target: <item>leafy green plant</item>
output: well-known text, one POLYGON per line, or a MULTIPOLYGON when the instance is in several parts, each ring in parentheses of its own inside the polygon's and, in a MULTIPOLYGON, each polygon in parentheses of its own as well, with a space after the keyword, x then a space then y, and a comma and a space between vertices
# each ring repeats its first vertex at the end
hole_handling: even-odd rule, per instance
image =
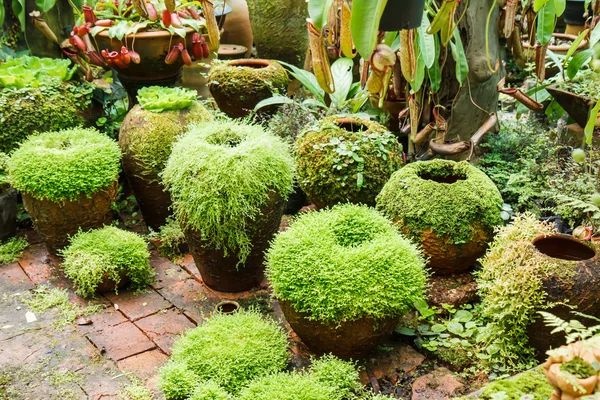
POLYGON ((232 394, 237 394, 249 381, 283 370, 287 364, 287 337, 281 328, 254 310, 240 311, 233 314, 214 314, 200 326, 189 331, 174 343, 171 360, 161 370, 159 383, 168 399, 180 399, 187 398, 201 382, 210 380, 232 394))
POLYGON ((1 191, 7 187, 9 183, 8 176, 8 165, 9 157, 6 153, 0 152, 0 191, 1 191))
POLYGON ((242 263, 248 255, 251 247, 250 234, 253 228, 252 222, 259 216, 261 207, 266 203, 270 193, 275 193, 284 198, 292 191, 293 161, 284 142, 259 126, 230 121, 214 121, 196 125, 174 145, 172 153, 162 174, 163 182, 172 195, 174 212, 182 229, 198 231, 209 245, 222 248, 226 254, 236 253, 242 263))
POLYGON ((125 231, 115 227, 108 226, 103 228, 85 232, 80 232, 73 236, 70 246, 60 252, 64 259, 63 266, 65 275, 75 283, 79 295, 86 297, 95 295, 98 285, 107 280, 113 281, 116 285, 127 276, 130 280, 132 288, 143 290, 152 280, 154 272, 149 263, 149 254, 146 241, 140 236, 132 232, 125 231))
POLYGON ((364 390, 359 381, 359 374, 354 363, 341 360, 332 355, 325 355, 319 359, 315 358, 311 359, 310 375, 326 385, 337 389, 337 396, 343 399, 351 399, 364 390))
POLYGON ((53 81, 59 83, 70 80, 77 69, 76 65, 72 67, 70 60, 64 60, 48 58, 41 58, 30 56, 23 56, 16 58, 9 58, 4 62, 0 63, 0 88, 22 88, 26 86, 37 87, 48 85, 49 81, 53 81))
POLYGON ((157 239, 160 243, 157 249, 159 254, 172 260, 183 257, 184 255, 181 250, 181 248, 186 242, 184 234, 181 228, 175 219, 168 217, 165 225, 161 227, 158 232, 152 232, 148 235, 149 239, 157 239))
POLYGON ((572 360, 561 364, 560 371, 574 376, 579 379, 584 379, 597 374, 597 371, 589 363, 578 357, 576 357, 572 360))
POLYGON ((308 319, 334 325, 346 321, 351 321, 366 317, 377 319, 400 316, 407 312, 414 302, 422 298, 427 279, 423 257, 414 245, 399 234, 389 221, 374 210, 364 206, 345 204, 318 212, 305 214, 299 217, 290 228, 276 237, 267 253, 267 273, 276 297, 290 302, 296 311, 306 313, 308 319))
POLYGON ((21 238, 13 237, 0 244, 0 265, 5 265, 17 262, 22 255, 23 251, 29 244, 25 238, 21 238))
POLYGON ((296 140, 301 134, 306 129, 313 126, 317 123, 316 119, 308 108, 297 102, 291 102, 293 103, 283 104, 269 122, 268 128, 273 133, 282 138, 292 146, 295 144, 296 140))
POLYGON ((26 140, 12 155, 8 163, 11 184, 20 191, 30 193, 33 197, 58 202, 76 199, 83 194, 89 196, 115 182, 118 176, 121 153, 117 143, 93 129, 74 128, 55 132, 48 132, 33 136, 26 140))
POLYGON ((137 97, 139 103, 142 108, 149 111, 159 113, 168 110, 177 110, 189 107, 193 104, 198 94, 193 90, 177 87, 150 86, 141 88, 138 92, 137 97))
POLYGON ((192 394, 189 398, 189 400, 233 400, 233 396, 230 394, 218 384, 212 381, 206 381, 208 382, 203 382, 196 386, 192 394))
MULTIPOLYGON (((543 316, 545 325, 554 328, 551 333, 564 332, 567 345, 568 344, 578 341, 585 341, 594 337, 597 336, 600 331, 600 325, 595 325, 587 327, 579 321, 574 319, 569 321, 566 321, 548 312, 540 311, 539 314, 543 316)), ((571 311, 572 314, 589 319, 595 322, 600 322, 600 319, 590 315, 585 314, 575 311, 571 311)))

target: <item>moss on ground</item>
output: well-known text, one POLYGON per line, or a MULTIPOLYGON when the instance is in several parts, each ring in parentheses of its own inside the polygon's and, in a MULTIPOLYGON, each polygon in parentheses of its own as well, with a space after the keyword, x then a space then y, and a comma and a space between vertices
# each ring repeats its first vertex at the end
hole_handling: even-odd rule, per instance
POLYGON ((508 397, 504 397, 505 400, 522 400, 524 395, 529 395, 531 400, 545 400, 549 399, 553 391, 552 387, 548 382, 544 374, 538 369, 522 373, 511 379, 501 380, 490 383, 484 389, 480 399, 489 400, 495 399, 498 393, 502 392, 508 397))

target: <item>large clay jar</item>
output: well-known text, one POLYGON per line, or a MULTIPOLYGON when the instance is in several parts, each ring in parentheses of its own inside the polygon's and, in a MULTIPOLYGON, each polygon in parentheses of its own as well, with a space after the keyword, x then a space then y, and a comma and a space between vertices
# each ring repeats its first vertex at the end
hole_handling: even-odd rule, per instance
POLYGON ((306 0, 249 0, 248 5, 250 12, 250 18, 254 40, 259 58, 280 60, 303 68, 308 45, 308 34, 306 20, 308 13, 306 0))
POLYGON ((394 172, 402 166, 402 148, 395 136, 383 126, 375 122, 355 117, 332 116, 322 119, 316 127, 307 130, 296 142, 297 152, 296 156, 298 181, 302 189, 319 209, 346 202, 374 206, 376 197, 394 172), (352 154, 348 154, 351 148, 352 154))
POLYGON ((199 102, 194 102, 191 106, 183 109, 158 112, 148 111, 137 105, 129 111, 122 124, 119 136, 119 143, 123 153, 123 167, 138 203, 146 224, 156 231, 165 224, 167 218, 170 214, 171 199, 160 182, 159 173, 163 170, 171 151, 171 147, 179 135, 183 134, 191 124, 207 121, 211 118, 210 114, 199 102))
POLYGON ((4 189, 3 190, 0 184, 0 242, 16 234, 17 226, 17 191, 9 187, 4 189))
POLYGON ((213 65, 209 77, 209 89, 217 104, 222 111, 232 118, 239 118, 244 117, 251 113, 259 102, 273 96, 276 92, 283 95, 287 94, 287 87, 290 81, 287 73, 281 65, 273 61, 250 59, 242 59, 240 60, 232 60, 222 64, 213 65))
MULTIPOLYGON (((572 307, 576 307, 576 311, 600 318, 600 298, 598 294, 600 286, 600 256, 595 249, 568 235, 558 234, 536 237, 532 242, 541 256, 541 263, 545 259, 552 262, 563 260, 574 261, 569 268, 573 268, 572 276, 567 279, 552 275, 543 278, 543 289, 547 296, 545 301, 549 303, 567 302, 572 307)), ((543 361, 547 350, 558 347, 565 343, 565 333, 551 333, 552 329, 544 325, 543 319, 539 318, 528 327, 529 344, 537 350, 538 360, 543 361)), ((566 321, 574 319, 571 308, 564 305, 557 305, 544 311, 551 313, 566 321)))
POLYGON ((250 57, 253 44, 253 36, 248 7, 246 0, 230 0, 226 3, 232 8, 232 12, 228 15, 223 26, 224 31, 221 36, 221 43, 226 44, 232 44, 244 46, 247 50, 245 54, 246 58, 250 57))
POLYGON ((466 162, 457 162, 444 160, 411 163, 394 173, 377 198, 377 208, 390 219, 409 237, 421 245, 424 253, 429 259, 428 265, 435 274, 450 274, 465 271, 471 267, 477 259, 485 253, 488 243, 493 238, 494 228, 502 223, 500 215, 502 197, 494 184, 483 172, 466 162))

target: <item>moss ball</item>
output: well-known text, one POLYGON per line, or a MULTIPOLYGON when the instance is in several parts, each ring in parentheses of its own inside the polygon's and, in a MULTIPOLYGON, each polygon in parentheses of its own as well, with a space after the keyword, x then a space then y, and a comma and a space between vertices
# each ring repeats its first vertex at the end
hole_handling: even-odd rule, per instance
POLYGON ((233 400, 233 396, 230 394, 218 384, 212 381, 204 382, 196 386, 189 399, 190 400, 233 400))
POLYGON ((242 59, 244 60, 234 60, 223 63, 216 63, 212 66, 208 80, 209 89, 220 109, 230 117, 239 118, 248 115, 260 101, 271 97, 277 93, 285 96, 290 80, 286 71, 280 64, 274 61, 264 60, 242 59))
POLYGON ((416 246, 400 235, 387 219, 374 210, 365 206, 345 204, 323 211, 304 214, 295 221, 290 228, 276 237, 267 253, 267 273, 276 297, 289 302, 297 312, 307 313, 307 319, 333 324, 369 317, 375 320, 404 315, 414 302, 422 298, 427 279, 424 260, 416 246))
POLYGON ((250 239, 254 221, 260 216, 261 208, 274 192, 285 199, 292 190, 294 166, 288 147, 283 140, 266 131, 261 126, 229 121, 214 121, 196 125, 173 146, 173 150, 161 177, 171 195, 175 214, 182 229, 200 232, 209 245, 223 249, 226 254, 234 253, 243 261, 250 252, 252 243, 250 239))
POLYGON ((117 180, 120 164, 121 152, 118 143, 94 129, 74 128, 55 132, 48 132, 33 136, 26 140, 12 155, 8 165, 11 184, 20 191, 28 193, 38 199, 47 199, 56 203, 68 200, 76 200, 80 195, 84 194, 88 196, 112 184, 117 180))
POLYGON ((160 112, 155 112, 143 109, 140 105, 134 106, 128 113, 120 129, 119 142, 124 152, 126 157, 131 157, 139 166, 146 175, 158 175, 164 168, 171 152, 172 144, 176 141, 177 137, 185 133, 191 124, 209 121, 212 117, 208 110, 195 100, 190 107, 176 110, 168 110, 160 112))
POLYGON ((502 224, 501 215, 502 197, 493 182, 483 172, 466 162, 457 162, 446 160, 433 160, 410 164, 393 174, 377 198, 377 209, 390 219, 407 235, 416 242, 422 244, 426 256, 430 257, 429 265, 434 271, 447 273, 468 269, 475 260, 484 254, 487 242, 493 238, 494 227, 502 224))
POLYGON ((63 266, 65 275, 75 283, 79 295, 86 297, 94 295, 99 285, 108 280, 115 282, 114 288, 126 277, 131 281, 131 286, 136 289, 144 289, 151 281, 155 271, 150 266, 149 258, 150 254, 147 248, 147 243, 140 235, 110 226, 100 229, 77 233, 71 240, 71 245, 60 252, 64 259, 63 266))
POLYGON ((17 148, 20 143, 33 133, 38 132, 56 131, 77 126, 84 125, 86 121, 83 110, 88 107, 88 102, 91 97, 92 89, 90 85, 57 84, 50 84, 35 88, 7 89, 0 90, 0 151, 8 153, 17 148))
POLYGON ((168 398, 187 398, 201 381, 212 381, 230 393, 235 394, 250 381, 259 377, 276 373, 286 368, 288 357, 287 351, 288 343, 286 335, 278 325, 262 316, 259 311, 239 311, 233 314, 215 314, 201 325, 189 331, 174 343, 171 359, 167 365, 161 369, 160 380, 161 387, 165 390, 165 384, 171 384, 177 380, 172 376, 197 376, 196 385, 183 397, 171 397, 165 392, 168 398))
POLYGON ((393 134, 378 123, 359 118, 332 116, 320 121, 317 129, 310 129, 297 139, 297 171, 299 184, 319 209, 345 202, 374 206, 376 197, 391 175, 402 165, 401 146, 393 134))

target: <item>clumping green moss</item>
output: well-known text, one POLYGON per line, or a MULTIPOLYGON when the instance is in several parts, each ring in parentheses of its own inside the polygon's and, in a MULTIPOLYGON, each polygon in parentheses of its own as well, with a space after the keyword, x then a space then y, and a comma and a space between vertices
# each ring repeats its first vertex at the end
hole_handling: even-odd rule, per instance
POLYGON ((318 359, 313 359, 310 368, 310 374, 321 382, 331 387, 335 387, 338 395, 344 399, 351 399, 354 395, 362 390, 362 386, 359 381, 359 375, 354 363, 339 359, 332 355, 326 355, 318 359))
POLYGON ((9 153, 18 147, 19 143, 35 132, 55 131, 81 125, 86 122, 82 111, 88 107, 91 96, 92 90, 90 85, 54 84, 46 84, 40 88, 5 89, 0 91, 0 144, 0 151, 9 153))
POLYGON ((298 181, 302 188, 319 207, 332 206, 342 202, 360 203, 374 206, 376 197, 390 177, 402 165, 401 146, 394 135, 381 125, 375 122, 358 118, 351 118, 356 121, 351 125, 346 123, 341 126, 336 122, 344 117, 332 116, 320 121, 317 129, 309 129, 297 139, 297 159, 298 181))
POLYGON ((495 381, 484 387, 482 395, 478 398, 486 400, 490 400, 494 399, 493 395, 497 393, 502 392, 507 395, 506 400, 521 400, 525 394, 531 396, 531 400, 545 400, 549 399, 553 391, 553 387, 548 382, 544 374, 538 369, 522 373, 511 379, 495 381))
POLYGON ((212 118, 210 112, 195 100, 189 107, 179 110, 168 110, 159 113, 146 110, 137 105, 129 112, 121 128, 120 140, 122 145, 127 141, 127 150, 144 170, 148 174, 159 174, 164 168, 170 154, 172 146, 179 136, 186 132, 191 124, 208 121, 212 118))
POLYGON ((597 374, 596 370, 589 363, 578 357, 576 357, 572 360, 567 362, 560 365, 560 371, 571 374, 572 375, 579 379, 584 379, 597 374))
POLYGON ((121 389, 117 394, 117 398, 120 400, 153 400, 154 396, 151 390, 146 387, 140 382, 135 380, 130 384, 121 389))
POLYGON ((76 199, 83 194, 90 196, 94 193, 114 183, 118 176, 121 153, 117 143, 94 129, 73 128, 61 131, 44 133, 30 137, 12 155, 8 163, 11 184, 20 191, 26 192, 39 199, 47 199, 54 202, 59 202, 76 199))
MULTIPOLYGON (((273 62, 270 66, 262 68, 255 68, 244 66, 232 66, 227 62, 221 63, 214 63, 211 69, 208 79, 210 86, 218 86, 220 91, 229 95, 239 95, 245 93, 254 93, 267 91, 272 93, 276 91, 285 95, 290 80, 286 71, 280 64, 273 62)), ((244 99, 238 99, 243 103, 244 99)))
POLYGON ((0 242, 0 265, 4 265, 13 263, 18 261, 22 254, 24 249, 29 245, 28 241, 24 238, 18 238, 14 237, 7 240, 3 243, 0 242))
POLYGON ((285 199, 292 190, 293 174, 293 160, 289 154, 288 147, 283 141, 259 126, 229 121, 214 121, 196 125, 174 145, 172 153, 162 174, 163 180, 172 197, 174 212, 182 229, 198 231, 209 245, 222 248, 226 254, 236 253, 242 263, 251 250, 250 234, 254 228, 252 223, 260 214, 261 207, 267 203, 270 194, 276 193, 285 199))
POLYGON ((183 232, 177 221, 170 217, 166 221, 165 225, 160 227, 159 232, 151 232, 149 236, 150 239, 156 239, 160 241, 160 244, 157 249, 159 254, 172 260, 173 261, 176 259, 184 256, 181 250, 181 246, 185 244, 186 240, 183 232))
POLYGON ((189 331, 174 343, 171 359, 167 365, 160 370, 160 385, 168 399, 178 399, 187 398, 202 381, 212 381, 230 393, 235 394, 245 385, 253 379, 283 370, 287 364, 287 337, 280 327, 257 312, 257 311, 238 311, 231 315, 215 314, 202 325, 189 331))
POLYGON ((0 191, 4 189, 8 186, 8 165, 9 157, 6 153, 0 152, 0 191))
POLYGON ((422 298, 427 279, 424 259, 416 246, 399 234, 389 221, 374 210, 365 206, 345 204, 323 211, 304 214, 295 221, 290 228, 276 237, 267 253, 267 272, 275 295, 280 299, 289 301, 297 311, 307 313, 309 319, 333 324, 368 317, 377 319, 404 315, 414 302, 422 298))
POLYGON ((229 393, 218 384, 212 381, 206 381, 208 382, 203 382, 197 385, 189 399, 190 400, 233 400, 233 396, 229 394, 229 393))
POLYGON ((149 258, 150 254, 147 249, 147 243, 140 235, 110 226, 86 232, 78 232, 71 240, 71 245, 60 252, 64 259, 63 266, 65 274, 68 278, 72 279, 76 286, 78 294, 85 297, 94 295, 99 284, 107 278, 118 284, 123 274, 129 277, 132 287, 139 290, 144 289, 151 281, 155 271, 150 266, 149 258))
POLYGON ((543 279, 553 277, 568 280, 573 276, 577 263, 548 257, 539 252, 531 242, 537 235, 547 235, 557 232, 550 224, 541 222, 532 214, 516 215, 512 224, 499 229, 486 255, 480 260, 482 268, 475 273, 478 287, 478 294, 481 300, 480 316, 487 325, 482 340, 498 350, 492 361, 513 371, 535 365, 534 351, 528 344, 527 326, 540 316, 536 313, 550 306, 546 300, 547 296, 543 288, 543 279))
POLYGON ((503 223, 500 214, 503 201, 499 192, 493 183, 483 172, 466 162, 459 162, 438 159, 430 161, 412 163, 394 173, 377 198, 377 208, 414 239, 420 241, 423 232, 429 229, 438 236, 449 239, 451 243, 458 244, 469 242, 472 238, 474 228, 473 224, 477 224, 490 235, 495 227, 503 223), (444 183, 444 179, 457 179, 454 183, 444 183))

